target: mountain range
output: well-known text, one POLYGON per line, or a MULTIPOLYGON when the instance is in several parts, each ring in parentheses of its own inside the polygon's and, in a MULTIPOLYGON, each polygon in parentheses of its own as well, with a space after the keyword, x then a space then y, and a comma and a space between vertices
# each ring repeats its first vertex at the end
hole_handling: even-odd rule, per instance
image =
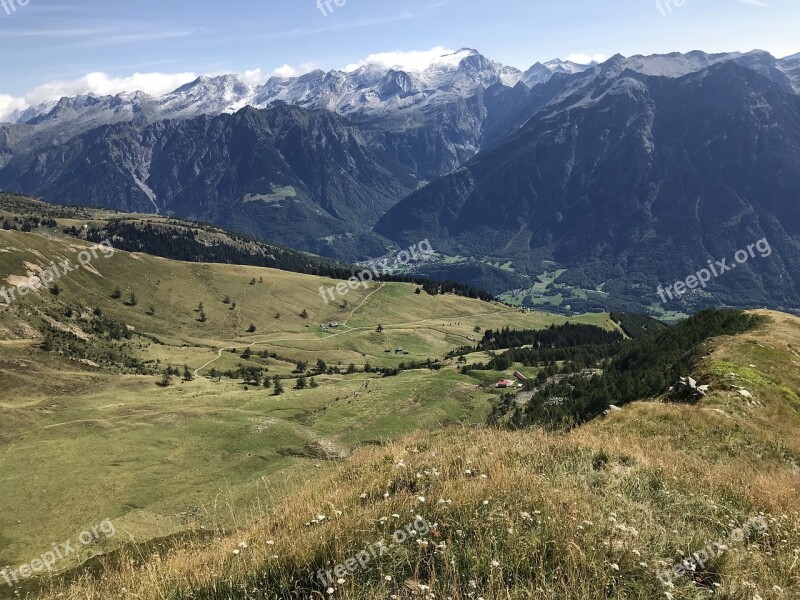
POLYGON ((443 260, 425 273, 484 286, 526 305, 548 304, 570 310, 636 306, 658 309, 655 287, 686 278, 713 258, 727 257, 759 239, 768 238, 775 252, 670 303, 673 310, 691 310, 704 305, 766 305, 783 309, 800 307, 800 55, 778 60, 764 52, 709 54, 698 52, 612 58, 600 64, 582 65, 560 60, 535 65, 523 72, 466 49, 442 57, 422 71, 405 71, 367 64, 350 71, 316 71, 294 78, 273 77, 262 86, 250 86, 235 76, 203 77, 157 99, 140 92, 106 97, 80 96, 27 109, 0 126, 0 188, 40 196, 48 201, 168 214, 212 222, 277 243, 351 261, 380 257, 393 247, 429 238, 443 260))

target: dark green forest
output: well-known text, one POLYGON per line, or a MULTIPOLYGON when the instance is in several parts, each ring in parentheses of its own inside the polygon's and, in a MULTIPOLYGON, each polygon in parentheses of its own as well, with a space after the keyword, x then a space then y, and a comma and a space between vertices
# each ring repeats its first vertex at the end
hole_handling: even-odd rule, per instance
MULTIPOLYGON (((550 348, 513 348, 495 357, 486 365, 481 364, 464 367, 465 371, 484 368, 502 370, 511 368, 516 362, 541 368, 538 378, 527 381, 526 388, 535 392, 532 400, 522 407, 517 405, 515 394, 505 394, 493 410, 488 420, 495 424, 503 423, 514 428, 536 425, 559 429, 572 427, 602 414, 611 405, 621 406, 632 401, 656 397, 663 394, 682 376, 689 375, 702 355, 704 342, 721 335, 733 335, 749 330, 762 322, 761 318, 733 310, 707 309, 671 327, 624 341, 611 336, 602 344, 601 330, 590 334, 568 324, 554 330, 549 334, 554 343, 550 348)), ((640 319, 624 319, 628 327, 643 323, 640 319)))

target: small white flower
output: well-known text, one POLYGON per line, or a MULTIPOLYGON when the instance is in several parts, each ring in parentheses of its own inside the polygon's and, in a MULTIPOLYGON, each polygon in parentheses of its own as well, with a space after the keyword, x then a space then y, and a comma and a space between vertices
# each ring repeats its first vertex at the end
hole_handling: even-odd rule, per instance
POLYGON ((424 496, 418 496, 417 499, 418 502, 422 503, 426 502, 426 500, 424 496))
POLYGON ((337 583, 340 584, 340 585, 345 583, 345 579, 341 578, 337 580, 337 583))
POLYGON ((389 575, 386 575, 384 579, 387 581, 391 581, 392 579, 393 578, 389 575))
POLYGON ((620 570, 620 568, 618 564, 614 563, 613 562, 610 566, 613 570, 618 571, 620 570))
POLYGON ((495 560, 492 560, 491 562, 491 566, 496 568, 500 566, 500 565, 499 561, 495 560))
POLYGON ((234 555, 238 555, 240 554, 240 550, 239 549, 235 549, 234 551, 233 549, 233 553, 234 555))
POLYGON ((333 595, 335 591, 334 588, 330 587, 326 590, 329 595, 333 595))

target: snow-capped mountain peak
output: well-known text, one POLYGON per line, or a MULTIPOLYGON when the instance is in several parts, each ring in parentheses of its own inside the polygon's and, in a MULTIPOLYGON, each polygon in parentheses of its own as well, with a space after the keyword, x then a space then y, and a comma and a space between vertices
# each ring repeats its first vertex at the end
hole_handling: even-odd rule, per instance
POLYGON ((607 77, 627 69, 647 75, 677 77, 706 68, 719 62, 734 60, 754 70, 768 70, 775 65, 800 89, 800 55, 778 60, 763 52, 715 54, 699 52, 624 57, 619 54, 601 64, 581 64, 568 60, 554 59, 543 63, 537 62, 524 72, 491 60, 469 47, 452 52, 437 48, 432 51, 378 54, 344 69, 327 71, 317 70, 295 77, 272 76, 263 86, 252 86, 235 75, 201 76, 169 93, 156 97, 140 92, 127 92, 111 96, 85 95, 45 102, 38 106, 14 111, 6 121, 51 128, 62 137, 97 125, 137 119, 140 123, 172 118, 184 119, 204 114, 214 115, 234 112, 246 106, 262 108, 277 102, 333 111, 346 116, 395 115, 398 122, 414 122, 419 115, 405 114, 409 111, 421 111, 429 117, 436 112, 429 109, 475 95, 497 84, 510 88, 521 82, 531 88, 549 81, 555 75, 570 77, 593 69, 607 77))
POLYGON ((568 60, 554 59, 544 63, 544 66, 553 73, 557 73, 574 74, 582 72, 586 70, 596 63, 588 64, 579 64, 568 60))

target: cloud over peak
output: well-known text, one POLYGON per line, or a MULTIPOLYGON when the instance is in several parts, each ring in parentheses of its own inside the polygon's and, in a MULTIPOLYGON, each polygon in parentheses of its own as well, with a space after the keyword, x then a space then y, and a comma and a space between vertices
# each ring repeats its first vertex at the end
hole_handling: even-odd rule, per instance
POLYGON ((426 50, 398 51, 372 54, 360 61, 346 65, 343 70, 347 72, 354 71, 361 67, 368 65, 373 65, 385 68, 391 68, 411 72, 421 72, 431 66, 439 64, 452 64, 461 59, 463 53, 439 46, 426 50))

